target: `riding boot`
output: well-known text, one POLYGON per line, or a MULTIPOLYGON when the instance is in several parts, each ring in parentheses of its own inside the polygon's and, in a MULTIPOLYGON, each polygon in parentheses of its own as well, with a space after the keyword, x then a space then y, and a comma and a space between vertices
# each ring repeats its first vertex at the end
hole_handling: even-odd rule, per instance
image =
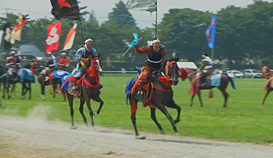
POLYGON ((206 81, 207 74, 205 73, 201 73, 200 83, 200 87, 207 87, 208 86, 207 79, 206 81))
POLYGON ((71 82, 72 86, 72 92, 77 92, 79 89, 79 87, 76 83, 78 79, 76 77, 74 82, 71 82))

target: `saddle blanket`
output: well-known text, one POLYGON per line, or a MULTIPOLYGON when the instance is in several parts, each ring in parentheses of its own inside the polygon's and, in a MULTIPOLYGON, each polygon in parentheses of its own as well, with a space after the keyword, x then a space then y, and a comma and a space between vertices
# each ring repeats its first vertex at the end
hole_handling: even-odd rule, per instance
POLYGON ((222 74, 217 74, 215 75, 211 75, 211 86, 219 87, 221 83, 221 80, 222 74))

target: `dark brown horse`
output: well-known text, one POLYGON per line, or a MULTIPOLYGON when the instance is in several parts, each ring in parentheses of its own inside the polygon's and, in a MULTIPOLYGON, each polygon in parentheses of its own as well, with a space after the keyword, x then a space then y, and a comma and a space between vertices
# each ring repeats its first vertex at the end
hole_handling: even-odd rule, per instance
MULTIPOLYGON (((102 107, 104 103, 102 99, 100 97, 100 89, 102 88, 99 82, 99 73, 101 76, 102 72, 102 68, 101 67, 99 58, 95 57, 97 58, 92 59, 91 62, 91 68, 86 70, 86 73, 83 75, 82 82, 80 90, 80 95, 76 97, 80 98, 80 106, 79 110, 83 118, 84 123, 87 125, 87 120, 83 111, 83 108, 85 101, 89 110, 89 114, 91 118, 91 125, 94 126, 94 122, 93 117, 95 114, 99 114, 102 107), (91 107, 90 100, 92 99, 95 101, 100 103, 100 105, 96 113, 94 113, 91 107)), ((69 93, 69 89, 67 93, 68 103, 69 101, 71 120, 72 128, 76 128, 74 126, 74 114, 73 103, 74 95, 69 93)), ((71 86, 68 87, 71 88, 71 86)))
POLYGON ((262 69, 261 73, 262 73, 261 77, 264 78, 264 76, 267 80, 265 87, 266 93, 263 99, 261 104, 263 105, 264 104, 266 99, 269 94, 273 89, 273 71, 271 69, 270 70, 268 66, 264 66, 262 69))
MULTIPOLYGON (((176 134, 180 134, 179 133, 175 124, 176 123, 180 121, 180 118, 181 108, 174 102, 173 97, 173 91, 171 86, 173 85, 177 85, 178 83, 179 72, 178 71, 179 69, 177 65, 177 59, 173 60, 170 60, 165 63, 163 67, 164 69, 156 76, 152 79, 150 91, 151 91, 150 96, 149 95, 150 100, 146 98, 143 103, 148 102, 147 104, 150 105, 151 115, 152 120, 153 120, 159 129, 162 135, 163 134, 165 133, 162 127, 157 120, 155 110, 156 112, 156 107, 157 108, 167 117, 171 124, 173 129, 176 134), (166 107, 174 108, 177 109, 178 114, 176 120, 174 121, 172 117, 167 110, 166 107)), ((134 86, 131 90, 132 94, 128 96, 129 101, 131 106, 131 118, 132 122, 137 138, 144 139, 146 138, 144 137, 140 137, 137 129, 136 122, 136 114, 137 104, 140 100, 137 94, 138 89, 134 86)))
MULTIPOLYGON (((188 69, 188 77, 191 82, 192 89, 196 91, 192 93, 192 94, 190 106, 194 105, 193 104, 193 100, 196 92, 199 98, 201 108, 202 107, 204 106, 202 101, 201 94, 200 90, 211 89, 215 88, 215 86, 200 87, 196 86, 201 82, 197 82, 195 81, 199 81, 199 77, 197 75, 197 71, 192 70, 188 69)), ((226 74, 222 74, 221 77, 221 82, 219 87, 218 88, 222 93, 224 97, 224 102, 223 107, 226 108, 227 106, 227 102, 229 95, 226 91, 226 89, 230 80, 231 84, 232 82, 232 86, 235 90, 235 87, 233 79, 226 74)), ((210 83, 210 79, 207 76, 206 80, 209 80, 208 82, 210 83)))

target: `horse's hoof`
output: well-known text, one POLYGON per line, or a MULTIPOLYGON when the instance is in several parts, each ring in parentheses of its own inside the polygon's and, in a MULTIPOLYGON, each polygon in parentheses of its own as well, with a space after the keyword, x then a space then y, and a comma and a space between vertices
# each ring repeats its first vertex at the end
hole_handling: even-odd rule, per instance
POLYGON ((78 128, 75 126, 71 126, 70 129, 76 130, 78 128))
POLYGON ((162 135, 166 135, 165 134, 164 130, 160 130, 160 134, 162 135))
POLYGON ((144 136, 136 136, 136 140, 137 139, 143 140, 147 138, 144 136))
POLYGON ((181 133, 177 132, 176 131, 175 136, 180 136, 180 134, 181 133))

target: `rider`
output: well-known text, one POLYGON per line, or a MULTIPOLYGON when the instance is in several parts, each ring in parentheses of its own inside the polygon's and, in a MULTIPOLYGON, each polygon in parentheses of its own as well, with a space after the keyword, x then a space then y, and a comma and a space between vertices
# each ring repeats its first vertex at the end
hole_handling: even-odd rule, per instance
POLYGON ((12 50, 9 57, 7 57, 7 63, 6 65, 10 68, 9 70, 9 74, 12 75, 12 74, 16 75, 21 67, 21 57, 13 50, 12 50), (15 65, 15 67, 12 71, 11 67, 13 65, 15 65))
POLYGON ((95 50, 97 49, 92 48, 93 44, 93 40, 91 39, 87 39, 85 42, 85 46, 77 50, 75 57, 77 61, 78 62, 76 66, 73 70, 72 73, 72 75, 76 78, 74 82, 72 82, 73 84, 73 91, 79 90, 78 89, 79 87, 75 84, 77 79, 81 78, 82 74, 83 76, 84 69, 82 67, 81 62, 85 63, 87 66, 91 66, 87 63, 87 61, 96 57, 98 57, 101 55, 95 50))
POLYGON ((139 85, 138 86, 138 95, 140 95, 143 97, 144 94, 143 87, 148 81, 148 78, 152 71, 156 71, 160 70, 164 61, 168 60, 168 58, 165 50, 163 45, 161 45, 159 40, 158 39, 154 39, 152 42, 152 45, 144 46, 146 47, 139 48, 139 44, 135 46, 135 52, 139 54, 147 54, 147 63, 146 65, 142 67, 140 77, 139 75, 138 82, 141 84, 139 85))
POLYGON ((47 59, 45 62, 45 67, 41 72, 40 74, 44 76, 48 75, 49 73, 56 69, 56 59, 54 55, 50 52, 47 52, 48 61, 47 59))
POLYGON ((202 65, 199 70, 201 73, 202 71, 201 76, 201 81, 205 82, 206 84, 206 76, 207 76, 211 74, 213 70, 213 66, 214 62, 213 61, 209 56, 208 54, 204 53, 202 56, 202 65))
POLYGON ((57 64, 58 68, 62 70, 66 70, 69 65, 69 58, 68 60, 67 56, 65 52, 62 53, 62 58, 60 58, 57 64))

